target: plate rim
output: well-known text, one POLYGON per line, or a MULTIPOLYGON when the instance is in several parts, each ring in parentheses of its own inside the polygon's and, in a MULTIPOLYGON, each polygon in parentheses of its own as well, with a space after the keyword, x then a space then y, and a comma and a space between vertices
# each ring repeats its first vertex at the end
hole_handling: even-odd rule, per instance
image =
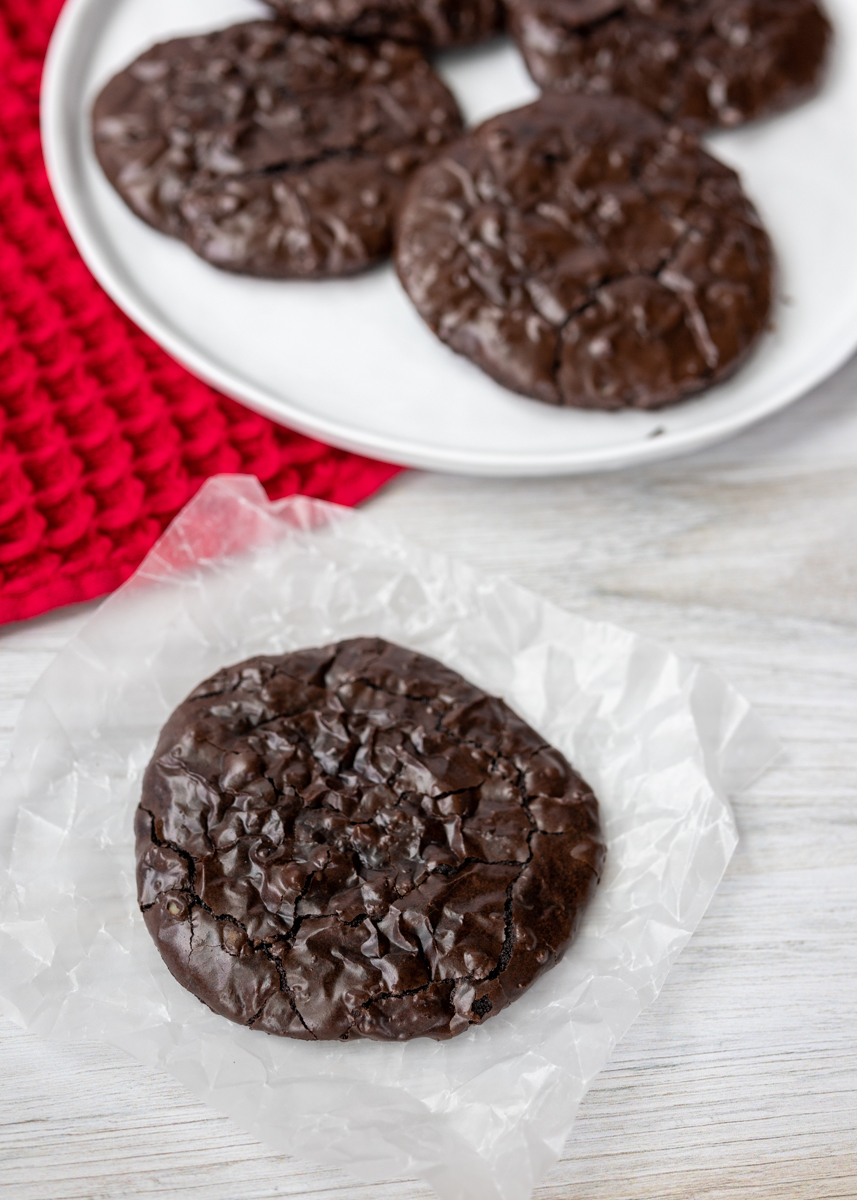
POLYGON ((322 415, 314 416, 288 398, 248 381, 203 353, 185 334, 177 333, 152 302, 138 295, 99 238, 88 215, 86 199, 76 193, 72 147, 66 143, 64 124, 76 107, 67 105, 67 97, 76 95, 72 77, 79 38, 88 15, 106 0, 66 0, 52 35, 43 72, 40 109, 42 146, 49 182, 64 221, 79 253, 99 284, 124 313, 182 366, 217 390, 280 424, 336 447, 402 466, 450 473, 491 477, 543 477, 579 474, 637 466, 688 454, 737 434, 801 399, 848 361, 857 349, 857 309, 842 316, 810 364, 749 410, 715 418, 696 427, 615 445, 556 452, 478 452, 433 446, 398 436, 384 436, 322 415))

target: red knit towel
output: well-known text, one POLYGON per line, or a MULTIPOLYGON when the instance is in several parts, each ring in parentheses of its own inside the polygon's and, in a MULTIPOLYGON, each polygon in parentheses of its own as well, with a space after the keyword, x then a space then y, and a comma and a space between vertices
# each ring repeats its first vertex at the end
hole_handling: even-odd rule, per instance
POLYGON ((63 0, 0 0, 0 463, 0 624, 110 592, 129 576, 167 524, 212 473, 239 472, 257 475, 273 499, 298 492, 347 504, 357 504, 394 475, 398 469, 334 449, 280 427, 234 403, 188 374, 125 318, 95 282, 75 250, 50 193, 39 142, 39 90, 42 62, 63 0))

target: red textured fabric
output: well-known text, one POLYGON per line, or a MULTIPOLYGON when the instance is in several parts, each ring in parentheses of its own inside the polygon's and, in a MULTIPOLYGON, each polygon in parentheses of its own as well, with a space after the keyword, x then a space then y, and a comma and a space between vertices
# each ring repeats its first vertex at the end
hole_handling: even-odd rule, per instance
POLYGON ((238 472, 257 475, 272 499, 299 492, 345 504, 357 504, 393 476, 398 469, 337 450, 276 425, 238 405, 188 374, 125 317, 95 282, 75 250, 53 200, 42 160, 39 136, 39 88, 43 58, 63 0, 0 0, 0 453, 0 624, 108 593, 128 577, 175 514, 213 473, 238 472))

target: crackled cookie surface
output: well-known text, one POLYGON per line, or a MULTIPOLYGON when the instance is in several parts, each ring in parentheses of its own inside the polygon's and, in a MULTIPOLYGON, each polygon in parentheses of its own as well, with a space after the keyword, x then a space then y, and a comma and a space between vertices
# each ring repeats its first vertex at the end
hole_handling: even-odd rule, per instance
POLYGON ((366 43, 293 31, 273 21, 254 21, 209 34, 175 40, 153 47, 108 83, 96 101, 93 116, 95 148, 106 175, 132 210, 155 228, 187 241, 197 253, 220 268, 261 276, 306 278, 345 275, 365 268, 390 254, 393 218, 409 174, 462 128, 457 104, 418 48, 389 41, 366 43))
POLYGON ((360 638, 321 648, 251 660, 223 670, 197 688, 169 719, 147 771, 136 819, 139 900, 148 927, 172 975, 214 1011, 255 1030, 305 1039, 452 1037, 505 1008, 562 955, 597 884, 603 857, 595 796, 565 760, 507 707, 434 660, 378 639, 360 638))
POLYGON ((502 0, 264 0, 278 15, 294 21, 303 28, 316 32, 341 34, 362 38, 389 37, 434 48, 448 48, 473 44, 499 32, 503 25, 504 13, 502 0))
POLYGON ((547 403, 597 409, 657 408, 680 400, 727 377, 745 359, 767 324, 771 301, 771 244, 735 173, 706 153, 690 133, 667 124, 631 100, 548 93, 533 105, 494 118, 445 149, 412 179, 400 213, 396 257, 399 278, 424 319, 439 337, 507 387, 547 403))
POLYGON ((538 85, 597 95, 617 94, 633 97, 671 121, 679 121, 697 129, 718 126, 731 127, 778 111, 804 100, 816 90, 822 75, 831 35, 830 23, 815 0, 506 0, 510 15, 510 26, 538 85))

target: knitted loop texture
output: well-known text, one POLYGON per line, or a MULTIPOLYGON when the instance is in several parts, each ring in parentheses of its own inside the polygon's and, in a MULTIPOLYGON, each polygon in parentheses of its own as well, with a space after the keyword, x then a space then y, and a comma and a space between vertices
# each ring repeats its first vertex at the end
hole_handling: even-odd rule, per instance
POLYGON ((175 514, 211 474, 240 472, 258 476, 273 499, 298 492, 348 505, 360 502, 395 474, 396 469, 327 446, 276 425, 238 405, 189 375, 120 312, 92 278, 73 246, 52 197, 42 159, 39 135, 39 90, 43 58, 63 0, 0 0, 0 493, 0 622, 14 621, 106 593, 128 577, 175 514))

